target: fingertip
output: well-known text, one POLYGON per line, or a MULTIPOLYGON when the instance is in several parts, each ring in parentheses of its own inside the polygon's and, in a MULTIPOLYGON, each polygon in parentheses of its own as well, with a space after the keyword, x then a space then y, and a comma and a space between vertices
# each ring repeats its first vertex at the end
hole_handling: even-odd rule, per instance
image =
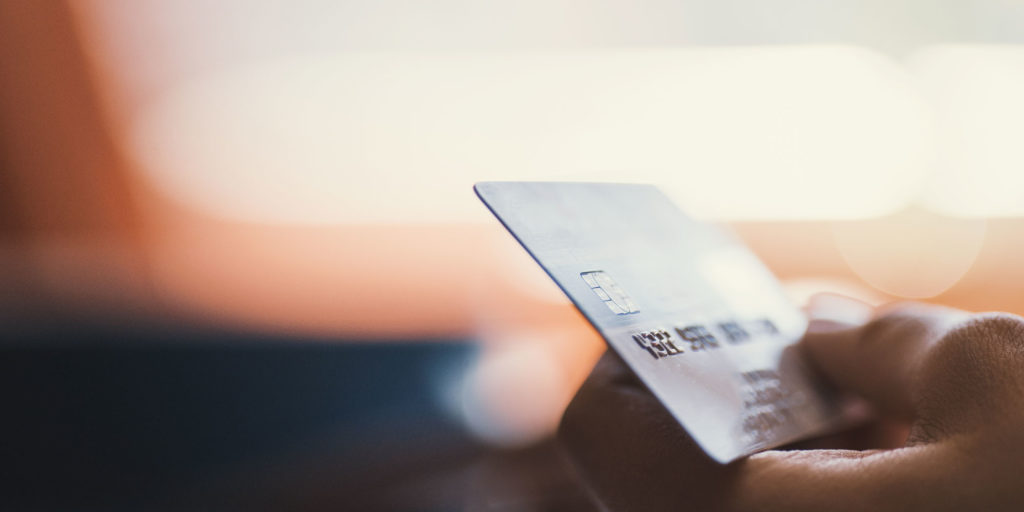
POLYGON ((805 307, 805 311, 811 321, 830 322, 835 324, 851 326, 861 325, 870 320, 874 313, 874 308, 868 303, 847 296, 829 293, 821 293, 812 296, 805 307))
POLYGON ((860 328, 870 321, 874 313, 874 308, 868 304, 849 297, 833 294, 819 294, 812 297, 805 309, 808 316, 808 326, 800 345, 804 352, 814 364, 827 373, 837 364, 842 364, 849 355, 850 344, 858 338, 860 328))
POLYGON ((807 330, 799 343, 800 348, 811 362, 821 370, 828 372, 836 362, 842 364, 849 357, 850 345, 858 336, 861 325, 853 325, 826 320, 817 320, 811 319, 808 324, 807 330))

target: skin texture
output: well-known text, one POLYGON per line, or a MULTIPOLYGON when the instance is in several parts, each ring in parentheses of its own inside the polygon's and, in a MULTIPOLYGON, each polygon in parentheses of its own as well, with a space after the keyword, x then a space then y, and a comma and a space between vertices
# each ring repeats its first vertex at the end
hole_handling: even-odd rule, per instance
POLYGON ((971 314, 940 307, 906 302, 875 311, 871 320, 859 325, 814 320, 800 345, 813 365, 840 388, 862 398, 874 412, 875 420, 851 432, 803 443, 795 449, 766 451, 724 466, 707 458, 663 407, 616 355, 610 352, 601 359, 564 414, 558 437, 578 474, 598 502, 607 510, 791 511, 1024 510, 1024 392, 1024 318, 1006 314, 971 314))

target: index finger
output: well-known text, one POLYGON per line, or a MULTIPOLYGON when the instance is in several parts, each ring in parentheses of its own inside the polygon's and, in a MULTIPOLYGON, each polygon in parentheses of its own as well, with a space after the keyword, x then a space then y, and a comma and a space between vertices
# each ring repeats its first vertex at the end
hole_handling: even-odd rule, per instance
POLYGON ((817 321, 813 309, 808 330, 801 343, 812 363, 841 388, 862 396, 887 415, 909 419, 913 417, 915 408, 914 383, 918 377, 925 354, 951 327, 964 321, 969 314, 959 310, 915 303, 892 305, 862 325, 850 326, 817 321))

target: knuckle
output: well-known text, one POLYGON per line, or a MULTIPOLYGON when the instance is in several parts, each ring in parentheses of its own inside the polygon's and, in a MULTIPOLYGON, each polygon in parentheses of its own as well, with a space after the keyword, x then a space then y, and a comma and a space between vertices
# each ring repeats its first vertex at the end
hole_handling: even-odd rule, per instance
POLYGON ((1008 313, 993 312, 975 315, 968 323, 983 334, 985 338, 1002 343, 1007 348, 1016 350, 1024 347, 1024 318, 1008 313))
POLYGON ((976 314, 949 327, 926 353, 922 362, 918 393, 918 407, 923 416, 934 421, 933 433, 960 431, 971 428, 979 428, 996 420, 992 412, 1015 410, 1019 404, 1024 382, 1021 365, 1024 360, 1024 319, 1005 313, 976 314))
POLYGON ((987 368, 997 368, 1008 362, 1015 362, 1024 350, 1024 318, 1005 313, 984 313, 974 315, 950 327, 938 341, 934 351, 934 358, 954 362, 961 365, 983 365, 987 368))

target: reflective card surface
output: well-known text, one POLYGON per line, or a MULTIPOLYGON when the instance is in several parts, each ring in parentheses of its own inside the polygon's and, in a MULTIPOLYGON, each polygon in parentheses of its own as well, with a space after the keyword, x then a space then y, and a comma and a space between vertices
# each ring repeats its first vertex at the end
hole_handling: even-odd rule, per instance
POLYGON ((474 187, 482 200, 563 290, 612 347, 711 457, 724 463, 755 452, 835 429, 840 423, 840 408, 827 388, 814 380, 793 344, 802 336, 807 320, 785 295, 774 277, 752 253, 729 234, 712 225, 689 219, 655 186, 626 184, 489 182, 474 187))

